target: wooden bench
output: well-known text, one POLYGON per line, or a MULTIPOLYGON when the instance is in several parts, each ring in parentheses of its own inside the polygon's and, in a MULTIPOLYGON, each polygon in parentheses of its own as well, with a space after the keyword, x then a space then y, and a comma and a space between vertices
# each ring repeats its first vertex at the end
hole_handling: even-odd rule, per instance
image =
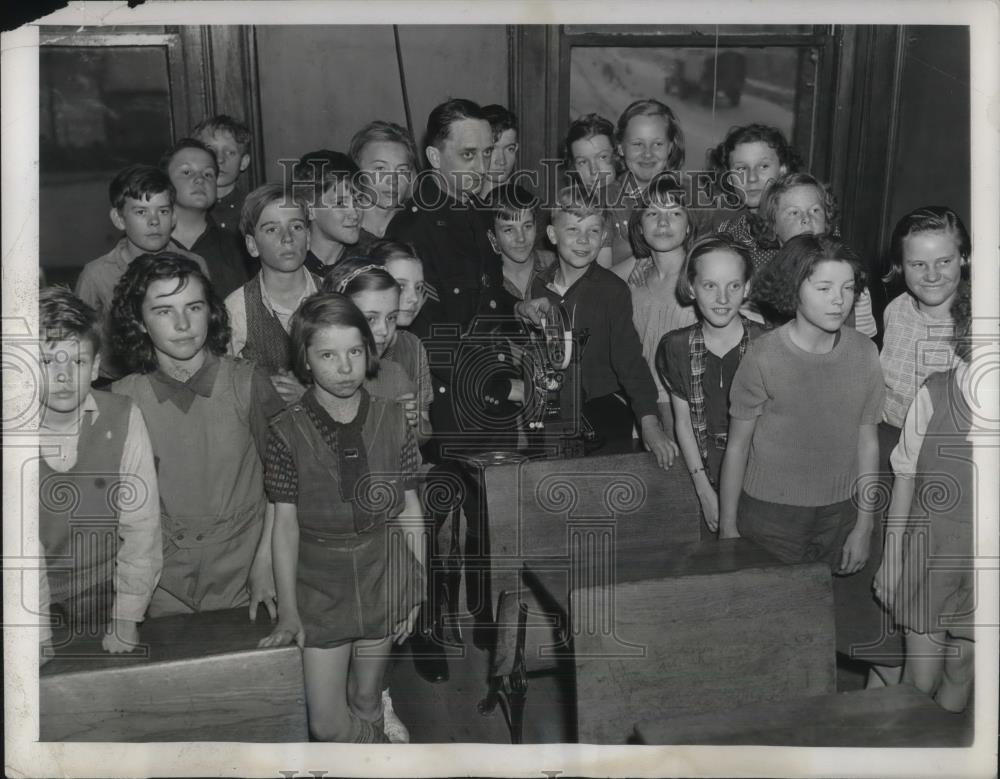
POLYGON ((246 608, 147 620, 141 627, 140 640, 144 646, 130 654, 110 655, 101 649, 99 637, 80 639, 70 645, 56 648, 56 654, 40 670, 40 740, 45 741, 212 741, 301 742, 308 740, 301 652, 296 646, 257 650, 256 644, 273 629, 266 616, 250 624, 246 608))
POLYGON ((635 727, 637 739, 642 744, 741 745, 816 747, 963 747, 972 744, 974 720, 971 707, 961 714, 947 712, 935 704, 931 698, 908 685, 896 685, 890 687, 753 704, 688 716, 671 716, 639 722, 635 727))
POLYGON ((618 545, 611 563, 601 553, 579 558, 568 569, 561 560, 526 562, 525 579, 548 609, 558 608, 567 614, 575 668, 577 740, 582 743, 622 744, 631 737, 634 723, 657 711, 687 713, 787 697, 824 694, 835 690, 835 651, 831 574, 826 564, 784 565, 745 539, 660 548, 618 545))
POLYGON ((515 465, 494 466, 484 469, 489 522, 492 591, 498 593, 496 644, 491 663, 491 688, 480 710, 491 711, 503 690, 514 743, 520 743, 520 711, 523 707, 528 672, 556 670, 556 655, 542 656, 542 648, 564 643, 565 629, 554 612, 538 603, 534 593, 521 585, 521 572, 526 561, 556 558, 569 571, 569 561, 597 542, 608 555, 615 545, 648 544, 658 548, 695 541, 700 537, 700 508, 688 473, 678 464, 664 472, 649 452, 574 459, 531 461, 515 465))

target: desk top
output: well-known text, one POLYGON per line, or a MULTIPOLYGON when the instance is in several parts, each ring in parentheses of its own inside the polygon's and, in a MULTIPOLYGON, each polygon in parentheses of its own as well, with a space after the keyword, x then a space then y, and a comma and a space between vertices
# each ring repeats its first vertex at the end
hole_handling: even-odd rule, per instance
POLYGON ((793 699, 748 705, 707 713, 642 721, 635 726, 640 744, 751 745, 817 747, 959 747, 971 744, 973 736, 973 715, 971 709, 961 714, 944 711, 927 696, 907 684, 890 687, 793 699))
MULTIPOLYGON (((672 577, 720 574, 745 569, 782 565, 775 557, 747 539, 712 540, 661 547, 639 546, 637 539, 617 544, 607 555, 614 554, 613 581, 617 584, 672 577)), ((600 557, 591 549, 578 558, 562 557, 540 557, 526 559, 524 565, 524 581, 565 610, 573 581, 572 569, 590 568, 600 564, 600 557)))
POLYGON ((258 641, 269 634, 273 628, 265 609, 260 609, 256 624, 249 621, 247 607, 227 610, 178 615, 146 620, 140 627, 140 647, 129 654, 109 654, 102 649, 100 636, 77 639, 70 645, 55 648, 55 657, 41 667, 40 677, 66 673, 124 668, 152 663, 179 661, 256 649, 258 641))

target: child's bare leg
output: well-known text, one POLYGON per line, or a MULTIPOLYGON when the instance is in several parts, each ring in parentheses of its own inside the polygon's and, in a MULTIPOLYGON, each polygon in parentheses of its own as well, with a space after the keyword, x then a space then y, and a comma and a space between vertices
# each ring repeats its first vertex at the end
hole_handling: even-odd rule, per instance
POLYGON ((348 699, 351 711, 358 717, 369 722, 377 722, 381 727, 382 715, 382 707, 381 694, 385 672, 391 655, 392 643, 389 638, 370 641, 355 641, 353 646, 348 687, 348 699))
POLYGON ((929 695, 934 696, 943 674, 946 646, 944 633, 930 633, 924 634, 906 630, 904 637, 906 656, 902 677, 903 683, 908 683, 929 695))
POLYGON ((347 682, 351 656, 351 643, 331 649, 309 648, 303 649, 304 674, 310 735, 318 741, 349 742, 354 740, 354 730, 351 713, 347 701, 347 682))
POLYGON ((967 707, 973 684, 974 674, 974 641, 947 636, 947 645, 956 654, 945 657, 942 678, 935 699, 942 708, 954 712, 962 712, 967 707))

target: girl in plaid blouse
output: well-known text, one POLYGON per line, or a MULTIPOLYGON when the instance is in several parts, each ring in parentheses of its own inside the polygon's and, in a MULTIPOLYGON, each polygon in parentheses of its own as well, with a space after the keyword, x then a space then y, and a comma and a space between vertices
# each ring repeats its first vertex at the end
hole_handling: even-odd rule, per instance
POLYGON ((381 684, 392 641, 402 642, 412 630, 422 597, 422 510, 415 490, 420 455, 400 405, 369 395, 362 385, 380 369, 374 339, 362 312, 344 295, 332 293, 310 297, 293 316, 291 329, 295 374, 309 388, 300 400, 272 419, 265 465, 265 486, 275 505, 273 553, 279 619, 274 631, 260 645, 275 646, 295 642, 302 648, 310 732, 316 740, 362 743, 384 742, 381 684))
POLYGON ((695 324, 669 332, 660 341, 655 356, 656 372, 669 393, 674 416, 676 437, 697 493, 706 527, 714 533, 718 528, 718 482, 727 439, 729 392, 736 369, 750 341, 764 332, 763 327, 741 315, 740 310, 752 272, 751 260, 746 250, 725 235, 711 234, 697 241, 688 254, 678 282, 677 295, 683 302, 695 304, 700 318, 695 324))

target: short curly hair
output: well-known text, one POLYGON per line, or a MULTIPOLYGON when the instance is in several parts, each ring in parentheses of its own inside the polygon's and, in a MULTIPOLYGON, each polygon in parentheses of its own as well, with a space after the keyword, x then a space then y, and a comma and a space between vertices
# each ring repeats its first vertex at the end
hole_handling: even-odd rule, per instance
POLYGON ((695 238, 696 226, 688 210, 684 189, 671 172, 665 172, 658 175, 641 194, 635 207, 630 213, 628 223, 628 235, 635 259, 651 258, 653 252, 643 234, 642 219, 644 212, 652 206, 668 205, 681 207, 687 219, 687 230, 683 245, 686 252, 695 238))
POLYGON ((709 149, 706 154, 707 161, 710 168, 721 174, 731 169, 730 156, 737 145, 761 142, 773 149, 778 157, 779 165, 783 165, 788 173, 798 172, 803 166, 803 161, 796 149, 790 144, 780 130, 772 126, 755 123, 747 125, 731 127, 723 141, 716 146, 709 149))
POLYGON ((149 287, 153 282, 163 280, 176 280, 178 292, 194 279, 202 285, 209 308, 208 334, 203 348, 216 355, 224 355, 227 351, 231 333, 228 314, 223 302, 197 264, 192 260, 173 252, 164 252, 157 254, 143 254, 132 261, 116 286, 110 313, 111 341, 115 352, 124 362, 130 371, 146 374, 156 370, 158 362, 151 338, 144 329, 142 308, 149 287))
POLYGON ((779 243, 775 228, 780 197, 797 186, 811 186, 821 193, 826 219, 826 232, 832 235, 838 235, 840 212, 838 202, 830 187, 807 172, 786 173, 770 181, 761 196, 757 212, 750 221, 751 234, 762 248, 779 249, 779 243))
POLYGON ((580 184, 579 176, 576 172, 572 149, 572 145, 579 140, 585 140, 602 135, 607 137, 612 149, 616 177, 622 173, 624 167, 616 148, 615 126, 611 121, 595 113, 589 113, 574 120, 570 125, 562 148, 563 158, 566 174, 571 183, 580 184))
POLYGON ((794 318, 799 305, 800 287, 811 275, 818 264, 825 261, 840 261, 849 263, 853 270, 855 286, 855 300, 865 288, 867 277, 863 263, 854 250, 842 241, 827 235, 801 234, 790 239, 777 253, 774 259, 755 278, 751 296, 768 318, 794 318))

